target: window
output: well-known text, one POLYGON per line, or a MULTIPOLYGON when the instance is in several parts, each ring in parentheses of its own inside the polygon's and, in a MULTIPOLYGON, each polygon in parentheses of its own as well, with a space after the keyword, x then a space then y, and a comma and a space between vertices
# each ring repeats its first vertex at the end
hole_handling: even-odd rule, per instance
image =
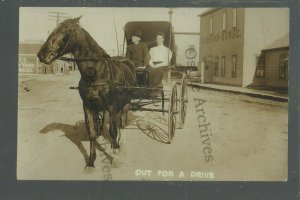
POLYGON ((233 28, 237 28, 237 10, 235 7, 233 10, 233 22, 232 25, 233 23, 233 28))
POLYGON ((238 56, 234 55, 232 57, 232 68, 231 75, 232 77, 236 77, 236 71, 237 61, 237 57, 238 56))
POLYGON ((204 69, 208 69, 211 68, 212 60, 212 56, 209 56, 207 60, 206 68, 204 69))
POLYGON ((256 58, 256 71, 255 76, 258 78, 263 78, 264 76, 264 70, 265 72, 264 63, 264 56, 263 54, 261 55, 256 55, 255 60, 256 58))
POLYGON ((225 75, 225 62, 226 58, 227 57, 223 56, 221 58, 221 76, 224 77, 225 75))
POLYGON ((218 74, 218 67, 219 57, 216 56, 215 59, 214 72, 214 74, 217 78, 218 74))
POLYGON ((213 17, 210 17, 210 34, 213 34, 213 17))
POLYGON ((280 54, 279 57, 279 79, 286 79, 288 74, 288 65, 287 54, 280 54))
POLYGON ((222 31, 226 31, 226 27, 227 17, 227 13, 225 12, 223 12, 222 17, 222 31))

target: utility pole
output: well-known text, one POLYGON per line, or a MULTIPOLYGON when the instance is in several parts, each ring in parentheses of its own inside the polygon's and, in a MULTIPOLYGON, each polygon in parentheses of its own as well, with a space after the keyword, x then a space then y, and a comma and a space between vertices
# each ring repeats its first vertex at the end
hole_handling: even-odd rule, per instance
POLYGON ((71 16, 67 14, 69 13, 60 12, 48 12, 48 16, 49 20, 53 20, 56 21, 56 26, 58 26, 58 24, 66 19, 70 19, 71 17, 71 16))
MULTIPOLYGON (((169 37, 169 50, 170 48, 171 43, 172 41, 172 37, 171 39, 173 30, 172 23, 172 17, 173 11, 171 7, 170 10, 168 13, 169 15, 170 28, 169 32, 170 30, 169 37)), ((170 84, 171 80, 171 71, 170 64, 169 55, 170 55, 168 50, 168 81, 170 84)))

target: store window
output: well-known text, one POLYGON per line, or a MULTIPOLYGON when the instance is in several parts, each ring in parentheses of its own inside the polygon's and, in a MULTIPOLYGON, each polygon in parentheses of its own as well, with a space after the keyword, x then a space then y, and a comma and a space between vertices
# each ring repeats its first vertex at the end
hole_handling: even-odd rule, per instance
POLYGON ((222 14, 222 31, 226 31, 227 16, 227 13, 224 11, 222 14))
POLYGON ((286 79, 288 74, 288 61, 287 54, 280 54, 279 57, 279 79, 286 79))
POLYGON ((255 76, 258 78, 263 78, 265 73, 264 58, 265 57, 263 53, 261 55, 257 55, 255 56, 256 62, 256 71, 255 76))
POLYGON ((208 69, 211 68, 212 62, 212 56, 209 56, 207 60, 206 68, 204 69, 208 69))
POLYGON ((226 58, 227 57, 223 56, 221 58, 221 76, 224 77, 225 77, 225 68, 226 62, 225 64, 226 58))
POLYGON ((233 8, 233 20, 232 18, 233 22, 232 25, 233 23, 233 28, 237 28, 237 8, 233 8))
POLYGON ((213 17, 211 15, 210 20, 210 34, 213 34, 213 17))
POLYGON ((219 57, 217 56, 215 57, 214 70, 214 74, 217 78, 218 74, 218 69, 219 61, 219 57))
POLYGON ((236 73, 237 61, 237 57, 238 56, 234 55, 232 57, 232 68, 231 75, 232 77, 236 77, 236 73))

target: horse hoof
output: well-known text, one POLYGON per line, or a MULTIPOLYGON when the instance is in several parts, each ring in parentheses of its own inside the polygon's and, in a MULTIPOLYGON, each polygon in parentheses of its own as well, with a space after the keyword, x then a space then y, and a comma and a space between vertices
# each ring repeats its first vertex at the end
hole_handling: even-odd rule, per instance
POLYGON ((93 173, 95 171, 95 167, 86 166, 84 169, 84 173, 89 174, 93 173))
POLYGON ((112 168, 117 168, 121 167, 122 163, 119 159, 115 158, 113 159, 111 164, 112 168))
POLYGON ((120 150, 121 149, 113 149, 113 154, 119 154, 120 150))

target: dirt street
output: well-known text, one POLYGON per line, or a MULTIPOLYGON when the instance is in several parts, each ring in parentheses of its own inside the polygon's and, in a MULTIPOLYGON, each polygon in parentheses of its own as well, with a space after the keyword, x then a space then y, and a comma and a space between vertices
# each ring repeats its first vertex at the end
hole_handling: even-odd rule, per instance
MULTIPOLYGON (((71 72, 70 75, 20 75, 19 80, 18 139, 17 170, 17 179, 36 180, 103 180, 107 179, 116 180, 181 180, 204 181, 216 180, 221 181, 283 181, 287 178, 288 120, 288 104, 249 97, 204 90, 188 89, 189 98, 186 123, 182 129, 176 129, 175 138, 171 144, 166 144, 162 141, 165 135, 167 115, 163 116, 159 113, 138 111, 129 113, 129 123, 124 130, 121 130, 121 149, 118 155, 113 155, 107 138, 99 137, 98 141, 103 149, 97 151, 97 158, 94 171, 85 171, 85 161, 88 157, 89 149, 88 136, 84 126, 84 117, 81 100, 77 90, 70 90, 69 86, 77 86, 79 79, 79 72, 71 72), (153 135, 147 136, 139 127, 149 126, 149 121, 160 136, 153 135), (111 166, 103 152, 107 153, 115 158, 116 162, 111 166)), ((104 135, 107 135, 107 126, 105 129, 104 135)))

